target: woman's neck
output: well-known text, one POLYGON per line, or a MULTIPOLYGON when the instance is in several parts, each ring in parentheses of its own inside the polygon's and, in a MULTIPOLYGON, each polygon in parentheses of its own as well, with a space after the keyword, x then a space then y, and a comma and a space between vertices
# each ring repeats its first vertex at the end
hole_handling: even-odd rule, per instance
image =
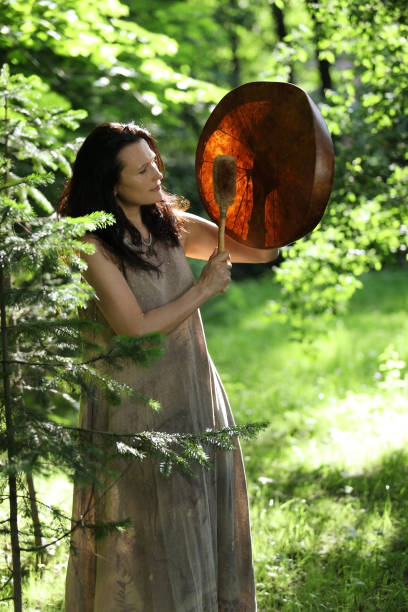
POLYGON ((126 206, 121 203, 120 204, 126 216, 129 220, 136 228, 144 239, 149 239, 150 233, 148 229, 144 223, 142 219, 141 210, 141 206, 126 206))

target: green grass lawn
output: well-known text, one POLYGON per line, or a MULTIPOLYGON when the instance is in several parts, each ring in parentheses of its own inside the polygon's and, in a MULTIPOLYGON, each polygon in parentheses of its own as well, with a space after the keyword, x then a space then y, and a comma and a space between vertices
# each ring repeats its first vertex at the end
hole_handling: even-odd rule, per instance
MULTIPOLYGON (((268 316, 268 301, 280 298, 272 277, 264 277, 233 284, 224 295, 215 298, 202 309, 209 349, 225 384, 237 423, 268 420, 271 425, 254 441, 243 445, 250 497, 259 611, 294 610, 408 611, 408 385, 404 361, 408 362, 408 286, 406 269, 370 274, 364 278, 364 289, 355 295, 347 315, 335 321, 312 344, 291 342, 289 327, 268 316)), ((32 577, 26 591, 26 610, 60 610, 67 550, 61 545, 44 571, 42 581, 32 577)), ((68 513, 70 506, 70 493, 64 482, 47 483, 45 494, 58 490, 68 513)))
POLYGON ((273 321, 268 315, 268 300, 278 298, 267 277, 229 287, 227 299, 217 298, 203 312, 210 351, 224 381, 237 422, 268 420, 271 426, 254 442, 246 443, 243 448, 249 486, 259 607, 261 611, 286 610, 366 610, 387 611, 408 610, 408 503, 407 499, 408 445, 408 384, 403 360, 408 361, 408 293, 407 270, 372 273, 364 278, 364 289, 355 295, 348 314, 335 322, 310 345, 291 342, 289 327, 273 321))

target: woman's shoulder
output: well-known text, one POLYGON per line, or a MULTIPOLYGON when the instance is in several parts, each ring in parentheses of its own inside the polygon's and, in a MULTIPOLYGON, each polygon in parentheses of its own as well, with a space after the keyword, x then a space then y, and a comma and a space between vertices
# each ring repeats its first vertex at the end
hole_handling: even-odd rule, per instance
POLYGON ((78 239, 82 242, 85 242, 93 244, 97 247, 102 247, 103 245, 103 241, 95 234, 91 232, 86 232, 86 234, 85 234, 78 239))
MULTIPOLYGON (((113 263, 117 266, 119 265, 119 259, 100 237, 95 234, 91 232, 87 232, 87 233, 78 239, 82 242, 90 244, 94 246, 94 249, 92 253, 88 252, 87 254, 90 255, 97 254, 107 260, 113 263)), ((100 259, 100 257, 97 258, 100 259)))

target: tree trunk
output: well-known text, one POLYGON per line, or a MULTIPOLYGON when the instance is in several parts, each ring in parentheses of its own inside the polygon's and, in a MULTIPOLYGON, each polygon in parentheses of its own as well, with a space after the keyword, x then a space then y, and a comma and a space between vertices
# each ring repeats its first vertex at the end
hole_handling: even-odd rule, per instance
POLYGON ((313 22, 315 55, 321 82, 320 92, 323 98, 325 97, 325 91, 332 88, 332 82, 330 70, 330 64, 327 60, 319 58, 319 43, 321 36, 321 24, 315 12, 312 0, 306 0, 307 8, 313 22))
MULTIPOLYGON (((4 270, 1 266, 0 271, 0 308, 2 359, 2 368, 4 399, 4 409, 6 432, 7 453, 9 465, 12 466, 14 459, 15 440, 14 435, 14 430, 12 418, 12 407, 10 387, 10 376, 7 363, 8 359, 7 324, 5 297, 5 290, 8 284, 4 274, 4 270)), ((10 515, 9 520, 12 555, 13 577, 13 590, 14 612, 22 612, 21 562, 18 526, 17 481, 15 474, 10 473, 8 478, 9 492, 9 501, 10 515)))
MULTIPOLYGON (((276 26, 276 33, 280 42, 284 42, 284 40, 287 35, 287 31, 284 19, 284 15, 283 10, 274 3, 273 2, 271 6, 273 18, 276 26)), ((293 84, 295 81, 294 71, 292 65, 290 65, 289 80, 293 84)))
POLYGON ((33 526, 35 545, 38 550, 36 557, 36 568, 38 571, 38 564, 44 562, 44 554, 42 548, 42 532, 41 523, 39 517, 38 507, 36 497, 36 493, 33 479, 32 474, 27 474, 26 479, 28 488, 30 505, 31 515, 33 526))
MULTIPOLYGON (((241 83, 241 67, 240 60, 238 55, 239 41, 239 37, 232 23, 232 27, 228 28, 228 33, 231 45, 232 55, 232 61, 231 84, 233 88, 238 87, 241 83)), ((236 0, 230 0, 229 4, 232 9, 237 9, 237 5, 236 0)))
POLYGON ((317 58, 320 76, 321 82, 321 91, 323 98, 325 95, 325 91, 332 88, 332 83, 330 71, 330 63, 326 60, 317 58))
POLYGON ((237 31, 237 27, 242 24, 242 15, 243 11, 236 0, 224 0, 216 4, 213 15, 214 19, 220 28, 224 30, 227 37, 232 58, 229 63, 227 76, 228 84, 231 88, 235 88, 241 85, 242 73, 241 64, 241 60, 238 53, 240 44, 239 35, 237 31))
MULTIPOLYGON (((5 296, 5 291, 10 288, 10 279, 1 265, 0 268, 0 327, 2 360, 1 364, 3 383, 4 415, 6 432, 7 455, 10 468, 14 462, 15 448, 15 440, 12 413, 12 404, 8 358, 9 350, 7 332, 7 312, 5 296)), ((17 480, 15 473, 11 470, 8 477, 10 514, 9 518, 12 559, 13 590, 14 612, 22 612, 22 596, 21 563, 18 524, 17 480)), ((8 98, 6 93, 4 109, 4 119, 7 135, 8 119, 8 98)), ((4 146, 5 159, 8 159, 8 140, 6 135, 4 146)), ((4 184, 8 182, 7 165, 4 177, 4 184)))

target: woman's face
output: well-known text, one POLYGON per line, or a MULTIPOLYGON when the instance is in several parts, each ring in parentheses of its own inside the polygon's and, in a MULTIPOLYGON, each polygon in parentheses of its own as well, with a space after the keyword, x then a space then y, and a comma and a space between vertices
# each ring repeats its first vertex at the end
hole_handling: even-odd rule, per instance
POLYGON ((140 205, 148 205, 153 204, 162 200, 164 196, 161 186, 161 181, 163 176, 157 166, 156 155, 150 148, 147 142, 142 138, 138 142, 127 145, 119 152, 119 159, 123 166, 119 180, 115 188, 115 196, 120 204, 125 206, 140 205))

